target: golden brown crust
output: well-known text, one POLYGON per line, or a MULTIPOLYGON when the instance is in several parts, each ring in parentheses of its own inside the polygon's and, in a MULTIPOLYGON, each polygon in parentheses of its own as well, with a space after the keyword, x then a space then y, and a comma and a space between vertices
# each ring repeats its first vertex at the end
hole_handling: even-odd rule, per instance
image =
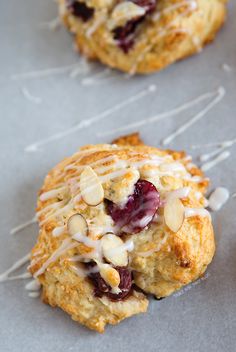
POLYGON ((136 132, 131 134, 122 136, 117 138, 112 141, 112 144, 123 145, 129 145, 133 146, 144 145, 144 143, 141 138, 139 132, 136 132))
MULTIPOLYGON (((166 151, 140 144, 139 134, 132 134, 116 140, 117 145, 92 145, 86 146, 73 156, 65 159, 49 172, 40 191, 37 210, 40 227, 39 237, 33 250, 30 271, 34 275, 40 270, 47 261, 69 237, 67 230, 56 236, 52 235, 55 228, 65 226, 72 215, 79 212, 97 228, 111 226, 112 220, 108 214, 104 203, 96 207, 88 206, 81 200, 74 202, 78 189, 72 181, 79 175, 78 167, 85 165, 95 165, 103 159, 101 166, 106 168, 110 165, 109 172, 115 172, 116 168, 113 158, 130 164, 126 173, 111 180, 104 181, 103 186, 106 198, 116 202, 132 193, 132 188, 139 178, 148 180, 154 184, 159 191, 162 199, 170 192, 185 187, 190 187, 190 194, 181 200, 185 208, 204 208, 204 194, 208 185, 208 181, 197 167, 189 165, 189 159, 184 152, 166 151), (169 166, 173 163, 183 167, 183 174, 159 174, 161 166, 169 166), (147 164, 151 156, 163 160, 162 164, 158 166, 147 164), (61 191, 49 199, 42 198, 47 192, 57 189, 61 191)), ((183 225, 176 233, 172 232, 162 220, 155 222, 137 234, 125 234, 126 240, 131 239, 134 243, 134 249, 130 254, 129 268, 133 270, 135 284, 141 288, 144 292, 153 294, 157 297, 165 297, 201 276, 211 261, 215 250, 214 236, 210 217, 196 215, 185 219, 183 225)), ((91 248, 84 244, 78 242, 76 246, 67 250, 53 260, 38 276, 43 288, 43 300, 53 306, 59 306, 76 320, 92 329, 103 332, 106 324, 116 324, 127 317, 147 311, 148 301, 144 295, 133 290, 131 294, 124 301, 112 302, 106 297, 99 298, 94 296, 94 287, 89 278, 80 275, 80 271, 75 271, 74 264, 71 258, 91 252, 91 248)), ((89 234, 91 239, 97 239, 101 235, 91 228, 89 234)), ((163 215, 163 208, 159 208, 160 219, 163 215)), ((102 176, 107 175, 108 171, 101 170, 102 176)))
POLYGON ((97 59, 109 66, 126 72, 137 73, 149 73, 160 70, 174 62, 193 54, 199 52, 204 45, 211 42, 219 29, 224 23, 226 15, 226 5, 227 0, 197 0, 186 2, 182 0, 159 0, 157 3, 157 12, 150 16, 139 26, 135 40, 135 45, 128 53, 124 53, 113 41, 112 33, 107 27, 107 20, 105 20, 89 38, 86 34, 87 29, 94 24, 100 16, 106 16, 110 17, 110 10, 96 8, 98 0, 93 0, 92 4, 95 8, 97 12, 97 18, 91 20, 85 24, 69 13, 65 6, 65 0, 60 0, 60 10, 62 18, 65 24, 75 35, 75 43, 81 53, 90 59, 97 59), (158 11, 162 14, 156 22, 152 20, 158 11), (190 6, 195 3, 198 7, 192 6, 190 6), (171 8, 171 11, 164 11, 171 8))

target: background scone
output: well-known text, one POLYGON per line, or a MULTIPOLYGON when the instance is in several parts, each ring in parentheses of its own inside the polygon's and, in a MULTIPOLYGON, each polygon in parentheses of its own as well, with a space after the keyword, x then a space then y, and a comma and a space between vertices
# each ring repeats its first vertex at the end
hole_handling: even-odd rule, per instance
POLYGON ((227 0, 131 0, 120 1, 114 0, 59 0, 60 15, 64 23, 75 36, 75 43, 82 54, 91 59, 97 59, 109 66, 130 73, 147 73, 159 70, 180 59, 200 51, 203 46, 214 39, 215 35, 225 20, 227 0))
POLYGON ((39 238, 32 252, 30 271, 42 284, 44 301, 53 306, 59 306, 71 315, 76 320, 92 329, 102 332, 107 323, 115 324, 127 317, 146 311, 148 302, 140 288, 146 293, 152 293, 158 298, 166 296, 202 275, 211 261, 215 251, 214 238, 210 215, 204 208, 204 196, 208 181, 183 152, 164 151, 143 145, 136 134, 116 140, 116 144, 91 145, 83 147, 71 157, 67 158, 50 171, 40 192, 37 212, 40 228, 39 238))

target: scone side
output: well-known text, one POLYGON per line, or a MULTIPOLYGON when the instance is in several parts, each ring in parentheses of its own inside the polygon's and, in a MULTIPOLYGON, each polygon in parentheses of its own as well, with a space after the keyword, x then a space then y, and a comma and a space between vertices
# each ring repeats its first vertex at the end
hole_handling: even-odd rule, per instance
MULTIPOLYGON (((133 296, 122 302, 111 302, 107 300, 107 305, 103 304, 100 299, 93 299, 93 289, 90 287, 85 297, 83 285, 76 285, 73 287, 65 282, 64 282, 52 272, 53 273, 47 273, 42 283, 43 287, 43 293, 42 297, 43 301, 53 307, 58 307, 60 308, 70 315, 73 320, 87 327, 100 333, 103 333, 107 324, 115 325, 121 322, 121 321, 134 315, 146 312, 148 307, 148 301, 142 293, 134 292, 133 296)), ((68 272, 69 275, 72 274, 68 272)))
MULTIPOLYGON (((127 318, 140 313, 145 313, 148 307, 148 300, 143 294, 133 290, 131 295, 121 302, 113 302, 109 300, 105 300, 94 296, 94 287, 88 278, 79 277, 73 270, 70 262, 63 255, 59 260, 51 264, 43 274, 37 277, 42 286, 42 297, 43 301, 53 307, 59 307, 70 315, 72 319, 86 326, 91 329, 103 333, 107 324, 115 325, 127 318)), ((58 243, 51 234, 53 222, 41 231, 37 242, 31 253, 32 257, 29 270, 33 276, 42 266, 45 261, 45 258, 34 263, 33 258, 34 254, 40 251, 47 257, 58 248, 58 243)), ((66 253, 72 257, 77 254, 76 249, 72 249, 66 253)))
POLYGON ((151 256, 146 259, 139 256, 138 255, 133 257, 132 264, 135 270, 135 282, 142 290, 159 298, 167 297, 180 289, 186 285, 196 280, 202 276, 211 262, 215 252, 215 244, 213 228, 209 222, 203 221, 196 217, 193 221, 195 226, 198 227, 198 231, 194 234, 189 233, 190 238, 186 239, 180 232, 176 237, 170 234, 169 238, 163 246, 160 252, 151 256), (201 242, 196 252, 194 249, 194 245, 190 243, 195 241, 198 234, 201 242), (150 273, 149 268, 153 267, 153 272, 150 273))

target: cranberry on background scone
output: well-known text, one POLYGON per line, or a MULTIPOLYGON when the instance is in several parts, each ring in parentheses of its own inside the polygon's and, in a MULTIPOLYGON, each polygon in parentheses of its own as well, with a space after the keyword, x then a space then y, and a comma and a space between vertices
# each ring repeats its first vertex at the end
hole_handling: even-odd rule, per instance
POLYGON ((112 0, 58 0, 60 15, 65 25, 75 36, 75 43, 80 52, 88 58, 96 59, 109 66, 132 74, 137 73, 148 73, 159 70, 180 59, 200 51, 204 45, 213 40, 217 32, 225 21, 227 0, 126 0, 122 1, 112 0))
POLYGON ((210 215, 204 207, 204 195, 208 182, 198 168, 189 163, 189 158, 182 152, 165 151, 142 144, 137 134, 117 139, 114 144, 89 145, 82 148, 72 156, 67 158, 50 171, 39 194, 37 213, 40 228, 38 240, 32 251, 30 270, 43 286, 43 300, 53 306, 59 306, 76 320, 90 328, 103 333, 106 324, 116 324, 127 317, 147 311, 148 301, 144 293, 152 294, 159 298, 167 296, 201 276, 211 261, 215 250, 214 237, 210 215))

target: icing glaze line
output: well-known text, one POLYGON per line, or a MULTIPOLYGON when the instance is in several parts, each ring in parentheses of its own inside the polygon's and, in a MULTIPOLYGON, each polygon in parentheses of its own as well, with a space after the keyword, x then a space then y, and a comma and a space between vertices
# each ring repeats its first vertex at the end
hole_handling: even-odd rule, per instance
POLYGON ((25 98, 31 102, 36 104, 40 104, 42 101, 43 100, 39 97, 34 96, 30 93, 26 87, 22 87, 21 90, 22 93, 25 98))
POLYGON ((218 155, 211 161, 205 163, 201 166, 201 170, 203 171, 207 171, 209 170, 220 163, 228 158, 232 154, 228 151, 225 151, 223 152, 218 155))
POLYGON ((98 72, 91 76, 85 77, 85 78, 81 80, 81 85, 85 86, 89 86, 96 85, 108 80, 117 76, 110 68, 106 68, 103 70, 98 72))
POLYGON ((212 91, 205 93, 191 100, 172 109, 143 120, 122 126, 115 129, 96 134, 100 137, 112 135, 118 132, 122 132, 131 129, 139 128, 140 127, 160 121, 166 118, 172 117, 178 115, 182 112, 187 110, 192 107, 193 107, 201 102, 213 97, 218 93, 215 91, 212 91))
POLYGON ((36 223, 37 221, 36 215, 35 217, 34 217, 30 220, 23 223, 15 227, 10 230, 10 234, 13 235, 28 227, 28 226, 32 226, 31 225, 36 223))
POLYGON ((72 71, 72 70, 81 68, 81 63, 79 62, 73 64, 65 66, 57 67, 50 68, 42 70, 28 72, 24 73, 14 74, 10 77, 12 81, 13 80, 20 80, 35 79, 48 77, 54 75, 58 75, 67 73, 72 71))
POLYGON ((8 269, 3 273, 0 276, 0 282, 4 282, 9 276, 9 275, 15 271, 20 268, 28 262, 29 262, 30 258, 30 252, 23 257, 18 260, 8 269))
POLYGON ((233 137, 235 138, 229 140, 218 142, 214 142, 205 144, 193 145, 192 144, 191 149, 199 149, 203 148, 218 147, 218 148, 229 147, 233 146, 236 142, 236 137, 233 137))
POLYGON ((44 146, 52 142, 63 138, 69 135, 73 134, 79 130, 87 128, 93 124, 98 122, 106 118, 112 114, 127 106, 152 93, 156 90, 156 85, 150 85, 149 87, 130 97, 125 100, 118 103, 114 106, 103 111, 103 112, 88 119, 85 119, 81 121, 76 125, 61 132, 59 132, 49 137, 35 143, 29 145, 25 147, 25 152, 34 152, 38 151, 40 147, 44 146))
POLYGON ((59 17, 57 17, 49 21, 45 22, 39 23, 39 27, 44 29, 45 28, 53 31, 58 30, 61 26, 61 21, 59 17))
POLYGON ((223 205, 227 202, 230 196, 229 190, 227 188, 223 187, 218 187, 212 192, 208 200, 208 207, 213 211, 217 211, 221 209, 223 205))
POLYGON ((221 86, 218 89, 215 93, 216 97, 208 104, 207 104, 205 108, 201 110, 198 114, 195 115, 189 120, 168 136, 162 141, 162 145, 167 145, 171 143, 175 138, 183 133, 189 128, 200 120, 216 105, 222 100, 225 95, 225 88, 221 86))

